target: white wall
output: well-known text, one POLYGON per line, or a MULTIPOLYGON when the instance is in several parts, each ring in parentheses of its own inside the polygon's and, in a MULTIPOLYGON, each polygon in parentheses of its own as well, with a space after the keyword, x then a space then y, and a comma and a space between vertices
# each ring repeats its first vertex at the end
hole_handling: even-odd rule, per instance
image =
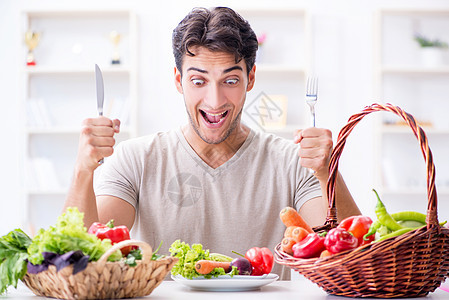
MULTIPOLYGON (((140 134, 146 134, 161 130, 166 130, 183 124, 186 120, 182 97, 176 91, 173 84, 173 62, 171 46, 171 31, 192 7, 226 5, 236 9, 256 6, 273 7, 273 5, 290 7, 307 8, 312 16, 314 59, 315 72, 320 76, 320 98, 316 108, 318 126, 330 128, 333 132, 335 137, 350 115, 359 111, 365 106, 380 100, 374 98, 373 81, 373 18, 375 10, 382 7, 435 8, 449 8, 449 1, 441 0, 401 0, 395 1, 381 0, 375 1, 343 0, 279 1, 166 1, 162 2, 142 1, 69 1, 47 0, 36 1, 28 0, 0 0, 0 93, 2 142, 0 160, 1 171, 0 176, 0 235, 20 225, 19 220, 21 177, 19 170, 21 161, 20 131, 23 112, 19 111, 18 104, 21 95, 19 78, 24 56, 20 27, 20 12, 24 9, 45 9, 130 8, 135 10, 138 16, 139 39, 139 86, 140 134)), ((369 170, 373 170, 373 132, 372 125, 369 121, 360 125, 351 136, 340 164, 340 169, 363 213, 372 214, 372 201, 373 175, 369 170)))

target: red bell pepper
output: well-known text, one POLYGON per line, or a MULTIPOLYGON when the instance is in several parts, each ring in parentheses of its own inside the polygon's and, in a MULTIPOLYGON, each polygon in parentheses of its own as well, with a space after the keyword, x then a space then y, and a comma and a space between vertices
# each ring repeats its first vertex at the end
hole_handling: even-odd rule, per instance
POLYGON ((356 248, 358 245, 358 240, 349 232, 342 228, 334 228, 328 232, 324 241, 324 244, 327 250, 334 254, 344 251, 356 248))
POLYGON ((309 233, 304 239, 292 246, 293 256, 297 258, 309 258, 318 257, 325 248, 324 243, 325 238, 319 234, 315 233, 309 233))
MULTIPOLYGON (((110 220, 106 225, 98 222, 94 222, 89 228, 88 233, 96 235, 100 239, 110 239, 112 244, 120 242, 124 240, 130 240, 130 235, 129 230, 125 225, 118 226, 114 226, 114 220, 110 220)), ((133 246, 128 246, 121 249, 122 255, 127 256, 131 250, 137 248, 133 246)))
POLYGON ((250 261, 252 267, 252 271, 251 275, 256 276, 270 273, 272 269, 274 262, 274 258, 272 253, 269 249, 265 247, 261 248, 257 247, 253 247, 246 252, 245 257, 247 259, 250 261))
POLYGON ((374 239, 374 235, 369 236, 368 240, 364 240, 363 237, 369 230, 371 225, 373 222, 371 218, 367 216, 357 215, 359 216, 352 216, 345 219, 339 224, 337 228, 342 228, 349 232, 353 234, 353 236, 357 238, 359 246, 371 243, 374 239))

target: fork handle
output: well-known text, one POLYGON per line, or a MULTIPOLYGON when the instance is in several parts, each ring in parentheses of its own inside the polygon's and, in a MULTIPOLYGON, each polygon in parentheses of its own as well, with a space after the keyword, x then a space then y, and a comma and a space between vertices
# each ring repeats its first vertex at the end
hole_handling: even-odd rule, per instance
POLYGON ((312 127, 316 127, 315 116, 315 109, 313 108, 311 108, 311 123, 312 127))

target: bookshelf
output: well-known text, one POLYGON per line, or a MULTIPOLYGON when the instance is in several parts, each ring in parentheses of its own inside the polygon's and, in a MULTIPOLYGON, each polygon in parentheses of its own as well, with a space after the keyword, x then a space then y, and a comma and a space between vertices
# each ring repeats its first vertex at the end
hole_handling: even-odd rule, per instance
POLYGON ((24 36, 27 31, 39 32, 41 37, 37 46, 34 50, 35 65, 26 65, 27 47, 23 44, 22 86, 21 109, 23 113, 22 128, 23 161, 21 167, 24 179, 22 193, 23 223, 31 234, 54 223, 61 212, 70 183, 78 147, 78 141, 83 119, 97 116, 94 65, 98 64, 102 70, 105 87, 104 115, 111 118, 119 118, 122 122, 121 132, 116 137, 117 142, 137 136, 137 65, 136 61, 137 37, 137 24, 134 12, 127 10, 27 10, 22 12, 23 23, 21 32, 24 36), (119 32, 122 37, 117 49, 108 37, 113 30, 119 32), (112 57, 115 51, 120 52, 120 64, 112 64, 112 57))
POLYGON ((307 10, 296 8, 268 9, 242 9, 237 11, 248 20, 258 37, 265 36, 264 42, 259 47, 256 59, 256 83, 252 91, 248 93, 242 120, 252 128, 272 133, 288 139, 293 139, 294 130, 310 126, 309 108, 304 101, 306 79, 312 68, 311 49, 310 18, 307 10), (274 114, 268 114, 266 110, 270 110, 274 114), (268 119, 273 118, 273 123, 268 119), (266 126, 269 122, 271 126, 266 126))
MULTIPOLYGON (((445 113, 449 108, 447 100, 449 73, 449 56, 437 63, 430 64, 423 56, 423 50, 414 39, 414 35, 418 33, 433 39, 438 38, 449 43, 449 35, 446 29, 449 25, 449 10, 379 9, 375 15, 375 38, 374 81, 377 98, 400 107, 414 116, 426 133, 433 156, 436 170, 436 181, 439 219, 443 221, 449 219, 449 174, 444 166, 448 166, 447 151, 449 144, 449 122, 445 113)), ((402 124, 399 117, 388 113, 382 113, 377 117, 376 136, 377 142, 376 172, 375 176, 381 196, 392 212, 404 210, 413 210, 425 213, 427 206, 425 163, 417 141, 409 127, 402 124)))

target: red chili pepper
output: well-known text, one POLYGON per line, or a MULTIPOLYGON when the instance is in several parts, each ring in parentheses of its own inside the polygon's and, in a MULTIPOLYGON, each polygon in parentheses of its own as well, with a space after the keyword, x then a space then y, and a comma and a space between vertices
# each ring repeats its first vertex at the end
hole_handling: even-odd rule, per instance
POLYGON ((324 244, 327 250, 334 254, 347 250, 356 248, 358 245, 358 240, 349 232, 342 228, 334 228, 329 231, 325 239, 324 244))
POLYGON ((265 247, 261 248, 257 247, 253 247, 246 252, 245 257, 247 259, 250 261, 252 267, 252 271, 251 275, 257 276, 259 275, 268 274, 271 272, 274 262, 274 258, 272 253, 269 249, 265 247))
MULTIPOLYGON (((124 240, 130 240, 130 235, 129 230, 125 225, 118 226, 114 226, 114 221, 112 220, 105 225, 99 222, 95 222, 89 227, 88 233, 94 234, 100 239, 110 239, 112 244, 120 242, 124 240)), ((127 256, 131 250, 136 248, 133 246, 129 246, 121 249, 122 255, 127 256)))
POLYGON ((303 240, 299 242, 292 246, 293 256, 297 258, 307 258, 318 257, 325 248, 324 243, 325 238, 320 235, 316 233, 309 233, 303 240))
POLYGON ((362 216, 352 216, 345 219, 339 224, 337 228, 342 228, 353 234, 353 236, 357 238, 359 246, 371 243, 374 239, 374 235, 369 236, 368 240, 364 240, 363 237, 369 230, 370 227, 373 222, 371 218, 367 216, 362 216))

